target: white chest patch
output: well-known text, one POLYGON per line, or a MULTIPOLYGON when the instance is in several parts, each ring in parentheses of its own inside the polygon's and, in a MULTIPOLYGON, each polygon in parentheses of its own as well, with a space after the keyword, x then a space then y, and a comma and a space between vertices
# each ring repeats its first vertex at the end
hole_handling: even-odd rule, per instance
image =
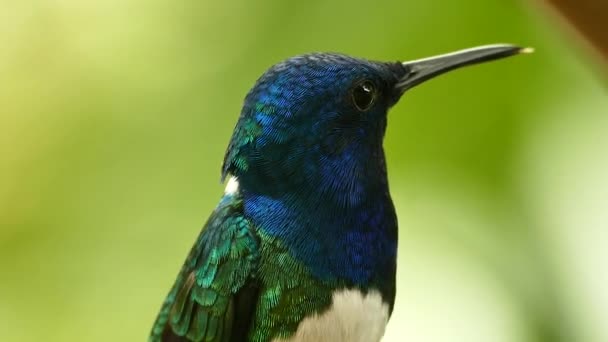
POLYGON ((364 295, 358 290, 341 290, 333 294, 331 307, 322 314, 306 318, 300 324, 296 333, 288 339, 276 339, 272 342, 376 342, 381 340, 388 320, 389 308, 387 304, 383 303, 380 293, 376 291, 371 291, 364 295))

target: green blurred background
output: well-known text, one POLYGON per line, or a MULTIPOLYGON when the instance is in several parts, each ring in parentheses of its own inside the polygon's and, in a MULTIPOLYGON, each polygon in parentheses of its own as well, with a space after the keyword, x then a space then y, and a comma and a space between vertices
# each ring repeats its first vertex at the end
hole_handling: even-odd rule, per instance
POLYGON ((158 309, 192 243, 224 189, 218 181, 221 160, 246 92, 266 67, 289 56, 310 51, 335 51, 380 60, 413 59, 485 43, 510 42, 535 47, 537 53, 457 71, 412 90, 391 112, 386 144, 392 192, 401 226, 397 305, 384 340, 429 342, 608 341, 608 276, 605 265, 608 260, 608 92, 595 67, 542 7, 523 2, 496 0, 436 1, 205 1, 131 0, 87 1, 65 0, 16 1, 0 0, 0 267, 0 341, 144 341, 158 309))

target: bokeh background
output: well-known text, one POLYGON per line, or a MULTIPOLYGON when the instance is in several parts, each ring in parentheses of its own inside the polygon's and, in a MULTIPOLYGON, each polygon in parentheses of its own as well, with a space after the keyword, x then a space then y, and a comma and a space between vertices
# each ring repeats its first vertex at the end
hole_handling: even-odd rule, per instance
POLYGON ((313 51, 335 51, 380 60, 412 59, 486 43, 509 42, 536 47, 536 53, 456 71, 413 90, 391 111, 386 146, 392 193, 400 219, 400 243, 397 305, 384 341, 455 342, 538 342, 608 342, 608 249, 608 91, 596 59, 538 3, 496 0, 428 1, 211 1, 125 0, 87 1, 66 0, 0 1, 0 341, 144 341, 159 307, 200 228, 224 191, 219 179, 220 164, 244 96, 257 77, 272 64, 292 55, 313 51))

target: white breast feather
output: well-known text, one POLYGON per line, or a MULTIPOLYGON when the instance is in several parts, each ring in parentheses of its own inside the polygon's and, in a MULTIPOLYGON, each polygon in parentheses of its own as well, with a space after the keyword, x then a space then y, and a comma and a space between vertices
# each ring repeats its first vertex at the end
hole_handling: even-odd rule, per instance
POLYGON ((380 341, 384 333, 388 318, 389 306, 382 301, 380 293, 376 291, 371 291, 365 296, 358 290, 341 290, 333 294, 331 307, 320 315, 315 315, 304 319, 300 324, 296 333, 288 339, 276 339, 272 342, 375 342, 380 341))

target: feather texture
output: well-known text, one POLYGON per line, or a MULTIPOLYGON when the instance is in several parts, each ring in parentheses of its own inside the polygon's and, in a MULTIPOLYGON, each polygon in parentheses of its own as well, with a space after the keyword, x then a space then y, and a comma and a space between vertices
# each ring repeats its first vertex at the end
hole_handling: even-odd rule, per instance
POLYGON ((238 325, 247 325, 251 320, 251 314, 241 317, 236 314, 235 307, 239 307, 239 301, 246 300, 241 293, 253 276, 259 256, 259 241, 248 220, 242 216, 242 202, 228 195, 213 213, 203 229, 197 244, 193 248, 184 265, 173 288, 170 292, 153 327, 149 342, 172 341, 232 341, 232 325, 238 320, 238 325))

